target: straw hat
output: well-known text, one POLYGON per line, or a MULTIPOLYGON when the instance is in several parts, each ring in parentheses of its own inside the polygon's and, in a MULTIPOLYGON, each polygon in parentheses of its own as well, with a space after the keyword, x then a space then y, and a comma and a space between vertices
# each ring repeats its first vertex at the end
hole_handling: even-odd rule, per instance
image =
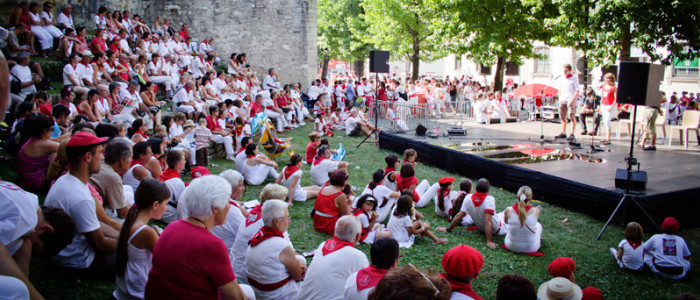
POLYGON ((183 128, 192 127, 196 126, 195 125, 193 121, 188 119, 188 121, 187 119, 183 125, 183 128))
POLYGON ((538 299, 547 300, 582 300, 582 291, 580 287, 567 279, 562 277, 556 277, 549 281, 544 283, 539 287, 538 294, 538 299))

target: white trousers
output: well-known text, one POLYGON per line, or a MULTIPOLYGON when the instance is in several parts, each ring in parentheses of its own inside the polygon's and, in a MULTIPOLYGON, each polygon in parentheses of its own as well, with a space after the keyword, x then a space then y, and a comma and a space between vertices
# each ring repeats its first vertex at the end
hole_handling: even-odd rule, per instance
POLYGON ((27 286, 20 280, 14 277, 8 276, 0 275, 0 293, 0 299, 5 299, 30 300, 29 293, 27 286))
POLYGON ((283 115, 275 111, 265 109, 265 114, 272 120, 276 123, 276 128, 278 132, 283 130, 287 125, 287 121, 285 119, 283 115))
POLYGON ((228 155, 232 155, 234 154, 233 145, 233 140, 231 136, 224 136, 217 134, 212 134, 212 137, 211 135, 213 141, 220 144, 224 144, 225 150, 227 154, 228 155))
POLYGON ((166 91, 173 91, 173 85, 172 78, 168 76, 149 76, 149 80, 153 83, 158 84, 164 84, 166 89, 166 91))
POLYGON ((46 50, 52 48, 53 44, 53 36, 41 26, 32 26, 31 30, 35 35, 38 39, 42 50, 46 50))
POLYGON ((424 179, 416 186, 415 191, 419 197, 419 201, 415 203, 415 207, 421 208, 429 204, 432 198, 436 197, 440 184, 436 183, 431 186, 428 181, 424 179))
POLYGON ((62 36, 63 34, 60 29, 52 25, 47 25, 49 26, 41 26, 42 28, 50 34, 51 34, 53 38, 57 38, 62 36))

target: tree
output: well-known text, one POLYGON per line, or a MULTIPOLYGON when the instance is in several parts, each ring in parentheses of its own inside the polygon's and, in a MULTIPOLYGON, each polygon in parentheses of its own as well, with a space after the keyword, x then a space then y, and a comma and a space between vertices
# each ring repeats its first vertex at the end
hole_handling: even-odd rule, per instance
POLYGON ((464 54, 468 57, 484 65, 496 63, 496 72, 494 78, 494 86, 496 90, 502 89, 504 70, 506 62, 522 63, 523 59, 537 57, 532 42, 536 40, 547 40, 549 31, 544 28, 542 18, 553 9, 538 2, 514 0, 433 0, 434 5, 443 9, 447 17, 439 21, 439 29, 440 35, 449 41, 443 44, 445 50, 460 55, 464 54))
POLYGON ((323 60, 325 66, 322 76, 326 77, 327 64, 329 59, 336 59, 355 62, 355 69, 361 76, 364 66, 364 61, 369 52, 371 45, 364 40, 363 36, 367 34, 367 26, 359 16, 364 12, 359 0, 320 0, 318 3, 318 46, 319 58, 323 60))
POLYGON ((553 34, 549 43, 554 45, 567 46, 586 51, 591 63, 606 65, 614 64, 617 60, 629 62, 632 45, 638 47, 654 60, 667 64, 671 63, 674 56, 692 57, 697 56, 700 49, 700 1, 632 0, 561 0, 557 2, 559 13, 546 19, 547 26, 552 29, 553 34), (685 46, 689 47, 691 51, 685 52, 685 46), (587 13, 584 7, 590 7, 587 13))
POLYGON ((441 41, 435 33, 433 23, 441 16, 440 11, 433 6, 428 5, 427 0, 364 0, 362 4, 365 11, 363 17, 368 26, 369 34, 364 36, 367 42, 385 50, 390 50, 395 59, 408 59, 412 65, 412 80, 418 80, 420 60, 429 61, 445 56, 445 51, 439 45, 441 41))

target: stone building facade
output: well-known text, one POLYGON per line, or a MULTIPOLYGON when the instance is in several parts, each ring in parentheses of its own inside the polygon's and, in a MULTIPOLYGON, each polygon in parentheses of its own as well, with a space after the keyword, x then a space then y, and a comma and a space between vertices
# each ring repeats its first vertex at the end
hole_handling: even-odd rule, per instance
MULTIPOLYGON (((275 68, 282 83, 301 82, 303 87, 307 88, 312 79, 316 78, 318 70, 317 51, 317 0, 48 0, 56 4, 55 15, 62 5, 68 3, 72 5, 75 24, 85 24, 87 28, 94 28, 91 18, 102 4, 110 10, 128 10, 133 14, 144 16, 150 25, 158 15, 171 20, 171 24, 179 31, 181 24, 185 23, 189 24, 190 34, 197 43, 207 37, 214 38, 214 45, 225 64, 232 52, 247 53, 249 62, 261 81, 271 66, 275 68)), ((13 6, 18 1, 2 1, 4 7, 13 6)))

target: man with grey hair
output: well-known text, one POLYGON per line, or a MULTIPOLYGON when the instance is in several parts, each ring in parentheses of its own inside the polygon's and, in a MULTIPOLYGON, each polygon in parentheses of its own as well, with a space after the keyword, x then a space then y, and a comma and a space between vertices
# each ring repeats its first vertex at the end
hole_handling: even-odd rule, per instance
POLYGON ((302 287, 300 299, 343 299, 345 282, 350 275, 369 265, 368 259, 362 251, 354 248, 354 245, 360 240, 361 232, 361 225, 359 220, 356 216, 347 215, 342 217, 336 222, 335 233, 334 237, 325 241, 315 250, 315 254, 307 273, 302 287))
POLYGON ((244 208, 234 200, 241 199, 246 187, 243 182, 244 178, 238 171, 228 169, 222 172, 219 176, 227 180, 230 184, 232 188, 232 191, 229 202, 232 208, 228 211, 226 222, 221 225, 214 226, 211 231, 214 235, 222 239, 229 253, 234 244, 240 225, 243 224, 248 213, 244 208))
POLYGON ((128 211, 134 201, 134 192, 131 186, 123 184, 122 178, 119 174, 125 173, 130 167, 132 160, 132 152, 131 147, 126 140, 114 139, 105 145, 104 160, 101 164, 100 172, 95 174, 91 175, 89 180, 103 199, 103 206, 110 217, 122 219, 126 217, 128 211))
POLYGON ((57 19, 57 25, 61 30, 65 30, 66 28, 70 28, 75 29, 73 19, 71 15, 72 9, 71 4, 67 4, 63 6, 62 12, 58 14, 57 19))
POLYGON ((29 94, 37 91, 35 84, 40 83, 42 79, 36 74, 32 74, 30 67, 28 65, 30 61, 30 56, 28 52, 21 52, 16 56, 17 64, 12 68, 10 72, 12 76, 20 81, 21 89, 18 95, 23 98, 29 94))
POLYGON ((246 253, 247 277, 249 284, 253 287, 257 299, 298 299, 299 288, 296 282, 302 280, 306 271, 306 264, 304 258, 296 254, 291 241, 284 236, 291 222, 286 202, 279 200, 267 200, 262 207, 262 217, 264 225, 250 240, 246 253))

